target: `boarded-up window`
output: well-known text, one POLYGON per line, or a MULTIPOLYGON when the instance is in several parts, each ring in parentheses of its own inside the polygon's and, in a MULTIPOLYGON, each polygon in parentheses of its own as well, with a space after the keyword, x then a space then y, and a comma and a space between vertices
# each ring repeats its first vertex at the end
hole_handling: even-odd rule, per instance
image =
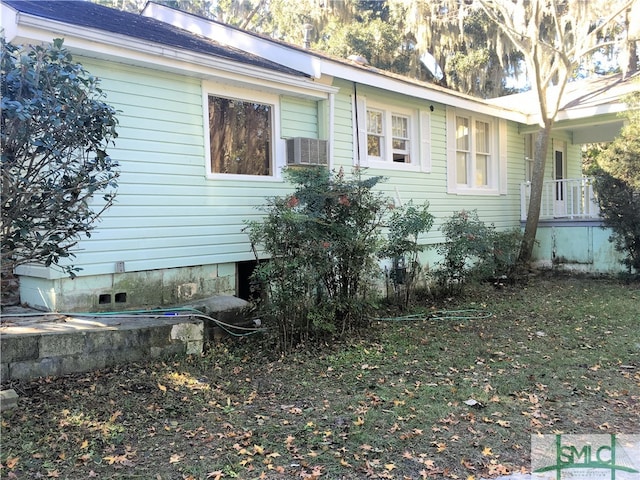
POLYGON ((209 95, 208 101, 211 159, 211 169, 213 173, 255 175, 267 176, 272 174, 273 164, 272 160, 273 132, 272 106, 255 102, 209 95))

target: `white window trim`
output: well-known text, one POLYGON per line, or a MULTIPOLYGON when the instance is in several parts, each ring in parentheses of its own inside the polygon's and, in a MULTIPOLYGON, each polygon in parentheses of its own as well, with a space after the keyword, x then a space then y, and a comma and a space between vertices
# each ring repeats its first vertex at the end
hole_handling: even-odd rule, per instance
MULTIPOLYGON (((448 107, 446 112, 447 144, 447 190, 448 194, 465 195, 489 195, 494 196, 507 194, 508 183, 507 172, 507 127, 506 120, 496 118, 473 112, 448 107), (463 116, 470 118, 470 125, 474 125, 476 120, 489 123, 491 142, 491 152, 488 179, 488 186, 471 186, 457 183, 456 156, 456 116, 463 116)), ((472 145, 472 157, 476 147, 472 145)))
POLYGON ((271 181, 276 180, 282 180, 282 169, 286 166, 285 157, 285 140, 280 137, 281 128, 280 121, 281 116, 280 107, 280 98, 279 94, 258 91, 234 86, 222 83, 203 82, 203 120, 206 178, 214 180, 271 181), (217 173, 212 171, 211 162, 210 128, 209 121, 209 107, 208 102, 209 96, 216 96, 263 104, 272 106, 272 175, 254 175, 217 173))
POLYGON ((354 130, 354 165, 364 167, 394 170, 431 172, 431 118, 429 110, 407 108, 369 100, 361 94, 354 98, 353 106, 354 116, 353 120, 354 130), (408 117, 410 125, 410 147, 409 152, 411 163, 393 162, 391 119, 392 115, 408 117), (367 153, 367 109, 383 112, 384 130, 384 160, 379 157, 370 157, 367 153))

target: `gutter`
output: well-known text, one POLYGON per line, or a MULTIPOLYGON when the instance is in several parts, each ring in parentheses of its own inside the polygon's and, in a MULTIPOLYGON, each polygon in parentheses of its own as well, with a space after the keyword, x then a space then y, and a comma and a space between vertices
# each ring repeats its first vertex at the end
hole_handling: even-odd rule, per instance
POLYGON ((255 83, 256 78, 268 83, 270 87, 285 93, 307 97, 327 98, 330 93, 337 93, 338 88, 316 82, 306 77, 296 77, 239 62, 167 46, 141 41, 134 38, 42 18, 14 11, 2 5, 2 24, 8 41, 20 40, 49 42, 57 36, 65 36, 65 46, 86 56, 108 60, 118 56, 124 63, 141 64, 152 68, 179 73, 196 73, 203 78, 215 78, 224 72, 226 78, 232 76, 231 80, 246 83, 255 83), (185 62, 185 65, 179 65, 176 61, 185 62), (114 48, 126 51, 114 51, 114 48))

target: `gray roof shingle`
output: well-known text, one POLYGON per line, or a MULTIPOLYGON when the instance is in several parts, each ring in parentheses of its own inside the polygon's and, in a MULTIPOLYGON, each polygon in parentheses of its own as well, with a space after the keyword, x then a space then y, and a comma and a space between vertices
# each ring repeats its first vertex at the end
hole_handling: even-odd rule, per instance
POLYGON ((241 50, 219 44, 213 40, 192 33, 158 20, 140 15, 115 9, 81 0, 3 0, 3 3, 21 13, 51 20, 113 33, 145 41, 252 65, 270 70, 297 76, 307 76, 303 73, 241 50))

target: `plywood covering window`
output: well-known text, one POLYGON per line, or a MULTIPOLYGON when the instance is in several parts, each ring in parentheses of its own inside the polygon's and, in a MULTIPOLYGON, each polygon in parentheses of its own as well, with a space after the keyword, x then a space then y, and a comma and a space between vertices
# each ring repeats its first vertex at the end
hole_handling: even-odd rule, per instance
POLYGON ((273 139, 274 135, 273 114, 274 107, 268 104, 244 99, 230 98, 208 94, 209 131, 211 172, 215 174, 230 174, 264 176, 273 176, 273 139))

